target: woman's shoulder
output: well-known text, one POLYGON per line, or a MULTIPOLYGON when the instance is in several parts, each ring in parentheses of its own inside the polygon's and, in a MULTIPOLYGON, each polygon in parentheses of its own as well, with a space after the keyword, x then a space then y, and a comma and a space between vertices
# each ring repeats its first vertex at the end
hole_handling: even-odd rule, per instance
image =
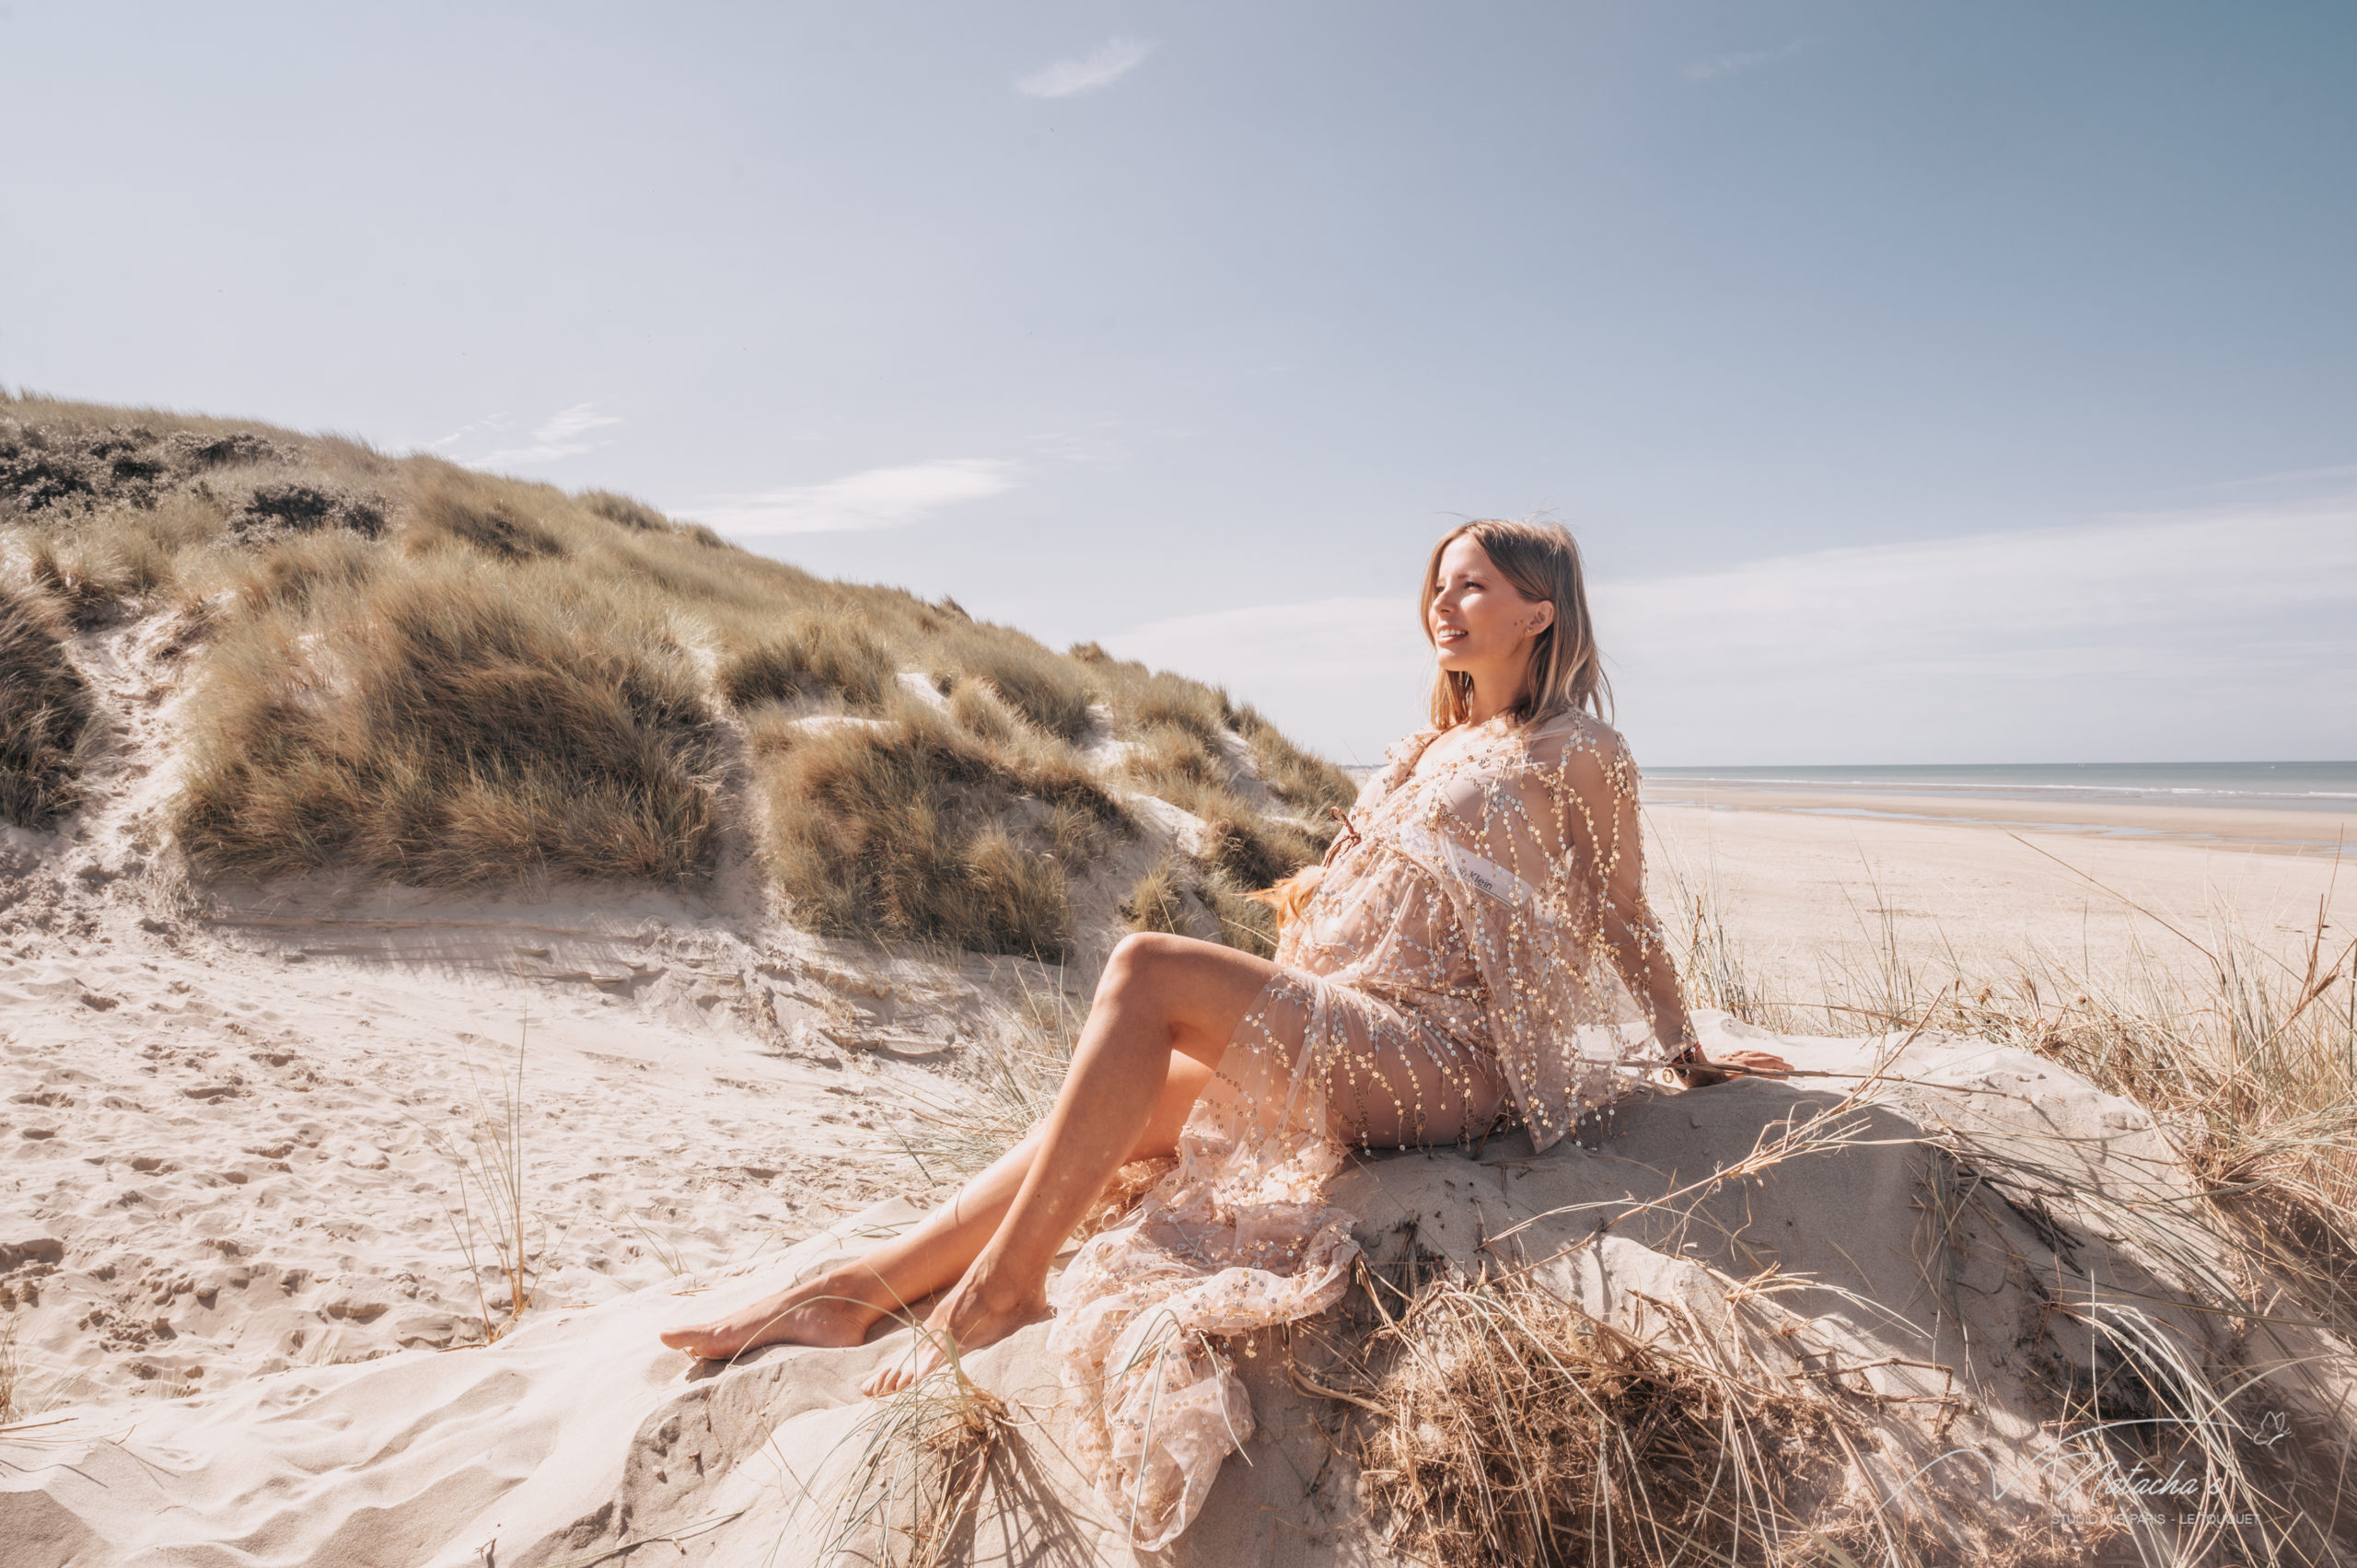
POLYGON ((1394 766, 1410 767, 1432 741, 1443 732, 1437 727, 1426 726, 1411 732, 1394 742, 1384 753, 1387 762, 1394 766))
POLYGON ((1584 710, 1568 709, 1534 723, 1522 730, 1523 749, 1532 764, 1551 770, 1601 768, 1613 772, 1634 772, 1635 761, 1623 735, 1605 720, 1584 710))

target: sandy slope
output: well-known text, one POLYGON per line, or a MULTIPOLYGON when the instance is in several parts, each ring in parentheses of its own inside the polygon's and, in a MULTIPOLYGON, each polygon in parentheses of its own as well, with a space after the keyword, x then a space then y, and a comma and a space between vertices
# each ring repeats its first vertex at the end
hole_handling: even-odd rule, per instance
POLYGON ((908 1174, 875 1131, 891 1075, 832 1051, 790 1055, 731 1016, 746 986, 714 939, 650 923, 626 938, 602 943, 542 935, 552 956, 610 981, 516 983, 498 972, 517 935, 428 927, 397 935, 441 939, 430 964, 303 955, 316 927, 274 951, 228 940, 110 944, 83 957, 24 958, 0 966, 7 1224, 0 1244, 36 1259, 0 1283, 16 1303, 26 1388, 34 1398, 213 1388, 251 1374, 480 1338, 482 1311, 458 1249, 460 1235, 488 1238, 492 1194, 461 1181, 478 1154, 479 1109, 502 1121, 521 1041, 523 1193, 531 1249, 559 1266, 540 1281, 542 1299, 591 1301, 801 1233, 908 1174))
POLYGON ((165 824, 184 676, 166 621, 150 619, 78 637, 74 653, 106 703, 91 804, 55 834, 0 828, 0 1305, 9 1315, 18 1408, 215 1389, 257 1374, 474 1341, 509 1308, 490 1245, 498 1228, 482 1160, 496 1156, 512 1102, 535 1304, 598 1301, 693 1268, 774 1249, 882 1193, 924 1186, 882 1130, 977 1031, 1009 1028, 1021 989, 1064 982, 1037 965, 823 942, 766 920, 738 843, 702 900, 598 888, 462 898, 308 882, 194 889, 180 876, 165 824))
MULTIPOLYGON (((2290 1328, 2235 1343, 2225 1327, 2181 1307, 2205 1291, 2200 1239, 2148 1209, 2185 1188, 2165 1144, 2142 1112, 2017 1051, 1926 1040, 1881 1063, 1895 1081, 1840 1116, 1826 1116, 1878 1061, 1875 1042, 1799 1040, 1789 1049, 1817 1077, 1640 1097, 1605 1127, 1538 1157, 1522 1143, 1364 1162, 1337 1187, 1372 1258, 1411 1246, 1468 1263, 1538 1260, 1550 1287, 1593 1312, 1719 1358, 1747 1379, 1817 1389, 1866 1426, 1844 1475, 1859 1508, 1938 1510, 1954 1561, 2083 1561, 2105 1533, 2104 1470, 2058 1434, 2053 1402, 2062 1364, 2084 1352, 2089 1295, 2233 1365, 2258 1369, 2320 1348, 2290 1328), (1958 1150, 1991 1183, 1956 1207, 1942 1243, 1925 1234, 1942 1150, 1958 1150), (1783 1138, 1785 1157, 1736 1180, 1707 1183, 1712 1171, 1783 1138)), ((714 1268, 588 1307, 550 1308, 490 1349, 405 1352, 361 1365, 303 1366, 155 1408, 87 1407, 62 1412, 0 1484, 0 1529, 12 1568, 106 1562, 546 1565, 595 1562, 630 1543, 663 1539, 662 1562, 802 1564, 841 1513, 839 1485, 876 1411, 854 1393, 857 1376, 907 1340, 898 1329, 853 1352, 774 1348, 716 1370, 658 1349, 651 1332, 684 1307, 718 1307, 865 1244, 917 1212, 895 1202, 759 1263, 714 1268)), ((1164 1560, 1201 1564, 1387 1562, 1355 1486, 1343 1405, 1307 1396, 1286 1378, 1279 1338, 1259 1335, 1243 1363, 1260 1432, 1226 1467, 1203 1516, 1164 1560)), ((977 1562, 1075 1563, 1125 1559, 1112 1511, 1078 1482, 1040 1326, 975 1359, 976 1378, 1014 1403, 1021 1426, 993 1458, 993 1481, 970 1546, 977 1562)), ((2267 1373, 2250 1408, 2305 1439, 2348 1380, 2315 1366, 2267 1373)))

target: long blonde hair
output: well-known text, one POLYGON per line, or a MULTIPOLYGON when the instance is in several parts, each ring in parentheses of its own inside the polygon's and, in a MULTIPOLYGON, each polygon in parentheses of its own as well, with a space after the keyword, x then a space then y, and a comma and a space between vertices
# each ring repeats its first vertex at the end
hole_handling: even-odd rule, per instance
MULTIPOLYGON (((1435 543, 1424 575, 1419 607, 1420 626, 1431 641, 1430 610, 1438 591, 1437 578, 1442 553, 1456 540, 1470 537, 1486 553, 1496 569, 1525 598, 1552 602, 1555 613, 1550 627, 1538 633, 1531 650, 1525 688, 1507 710, 1517 723, 1526 726, 1569 711, 1584 710, 1608 720, 1612 693, 1601 666, 1585 592, 1584 571, 1576 541, 1561 525, 1526 520, 1480 519, 1454 528, 1435 543)), ((1431 703, 1432 724, 1444 730, 1465 721, 1470 707, 1470 676, 1444 669, 1437 671, 1431 703)))

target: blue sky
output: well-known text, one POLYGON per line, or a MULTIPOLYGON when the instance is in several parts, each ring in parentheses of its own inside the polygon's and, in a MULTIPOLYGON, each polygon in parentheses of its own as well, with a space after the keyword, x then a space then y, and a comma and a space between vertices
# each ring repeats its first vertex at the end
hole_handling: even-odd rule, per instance
POLYGON ((2357 8, 2337 4, 1209 4, 319 6, 29 5, 0 9, 0 87, 19 132, 0 191, 0 382, 345 430, 567 484, 622 487, 819 572, 902 584, 1062 643, 1083 638, 1225 682, 1339 757, 1368 759, 1419 714, 1422 650, 1406 605, 1430 539, 1459 517, 1551 511, 1584 538, 1626 730, 1651 762, 2102 761, 2357 755, 2357 8))

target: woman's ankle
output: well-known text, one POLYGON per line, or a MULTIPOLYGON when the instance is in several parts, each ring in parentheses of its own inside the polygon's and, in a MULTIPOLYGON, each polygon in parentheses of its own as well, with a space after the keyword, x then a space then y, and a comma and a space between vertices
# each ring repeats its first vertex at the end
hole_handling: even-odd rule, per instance
POLYGON ((958 1287, 970 1302, 994 1313, 1014 1313, 1034 1307, 1045 1298, 1046 1271, 1028 1271, 1006 1260, 992 1259, 987 1253, 974 1260, 958 1287))
POLYGON ((829 1268, 799 1288, 807 1301, 827 1306, 841 1311, 856 1311, 878 1317, 895 1309, 900 1304, 892 1297, 888 1287, 874 1271, 853 1262, 829 1268))

